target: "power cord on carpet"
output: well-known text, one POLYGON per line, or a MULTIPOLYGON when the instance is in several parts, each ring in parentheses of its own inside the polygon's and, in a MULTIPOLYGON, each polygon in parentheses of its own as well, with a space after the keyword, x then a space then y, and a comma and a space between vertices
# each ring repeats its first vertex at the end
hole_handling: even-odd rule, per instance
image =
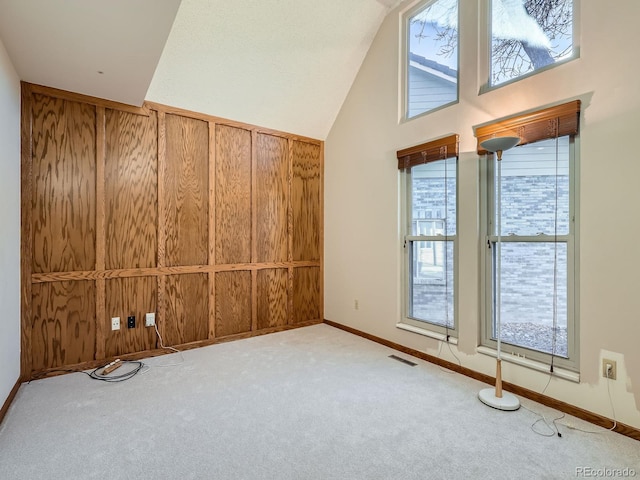
POLYGON ((72 373, 82 373, 90 377, 91 379, 108 382, 120 382, 125 381, 131 378, 141 371, 145 365, 143 362, 139 361, 117 360, 123 365, 134 365, 134 368, 117 375, 108 373, 104 374, 98 371, 103 370, 108 366, 104 365, 96 368, 91 372, 87 372, 82 370, 68 369, 58 369, 48 370, 30 379, 28 383, 29 383, 33 380, 38 380, 44 378, 48 374, 57 372, 72 373))
POLYGON ((185 361, 184 357, 181 351, 173 347, 164 345, 162 337, 158 329, 157 324, 154 325, 156 334, 158 338, 159 344, 162 349, 169 350, 180 354, 180 361, 175 363, 156 365, 145 365, 146 369, 141 373, 145 374, 152 368, 162 368, 169 367, 178 366, 184 363, 185 361))
MULTIPOLYGON (((437 355, 437 358, 441 358, 442 344, 446 343, 452 356, 455 358, 459 366, 461 367, 461 362, 457 355, 454 352, 449 341, 448 340, 448 335, 446 340, 441 340, 437 355)), ((446 373, 450 374, 454 374, 458 373, 454 371, 441 366, 439 366, 440 370, 441 370, 446 373)))
POLYGON ((583 433, 596 434, 601 434, 610 432, 615 430, 617 426, 617 422, 616 417, 615 410, 610 390, 610 380, 609 371, 607 371, 607 390, 611 408, 612 412, 613 424, 609 429, 597 430, 588 430, 582 429, 570 424, 559 424, 573 430, 579 431, 583 433))
MULTIPOLYGON (((543 415, 522 405, 523 408, 540 417, 540 418, 532 423, 531 428, 536 434, 548 437, 557 436, 562 438, 562 435, 558 428, 558 425, 565 427, 569 429, 579 431, 583 433, 594 434, 601 434, 610 432, 616 430, 617 424, 615 410, 610 390, 610 380, 609 372, 607 372, 607 390, 613 417, 613 424, 611 428, 600 430, 588 430, 580 428, 568 423, 558 422, 567 415, 564 414, 551 420, 551 422, 543 415), (544 433, 536 430, 536 425, 541 422, 544 422, 545 426, 549 429, 551 433, 544 433)), ((551 372, 548 381, 542 393, 544 393, 549 385, 552 376, 551 372)))

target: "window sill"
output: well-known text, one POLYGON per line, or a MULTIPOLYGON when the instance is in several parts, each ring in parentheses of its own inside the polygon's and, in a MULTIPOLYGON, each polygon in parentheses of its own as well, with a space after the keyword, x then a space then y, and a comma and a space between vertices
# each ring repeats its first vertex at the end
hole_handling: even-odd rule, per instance
MULTIPOLYGON (((549 372, 549 365, 538 361, 506 353, 501 356, 503 361, 515 364, 548 374, 549 372)), ((580 383, 580 377, 579 373, 557 367, 554 367, 553 376, 577 383, 580 383)), ((497 354, 496 350, 483 346, 479 346, 476 350, 480 353, 496 358, 497 354)))
MULTIPOLYGON (((442 334, 429 330, 417 327, 412 325, 401 323, 397 323, 396 327, 400 329, 415 333, 435 339, 441 341, 447 341, 446 335, 442 334)), ((455 345, 459 344, 458 343, 458 339, 449 335, 448 343, 455 345)))

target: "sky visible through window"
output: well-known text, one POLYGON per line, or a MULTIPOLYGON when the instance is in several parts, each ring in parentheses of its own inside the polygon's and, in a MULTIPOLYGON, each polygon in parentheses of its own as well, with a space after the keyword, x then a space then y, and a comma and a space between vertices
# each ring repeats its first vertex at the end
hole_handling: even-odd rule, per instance
POLYGON ((457 70, 458 65, 457 44, 450 45, 450 39, 439 36, 438 32, 442 32, 443 28, 432 22, 424 23, 421 19, 421 14, 416 14, 410 22, 409 52, 434 61, 439 64, 447 66, 453 70, 457 70))

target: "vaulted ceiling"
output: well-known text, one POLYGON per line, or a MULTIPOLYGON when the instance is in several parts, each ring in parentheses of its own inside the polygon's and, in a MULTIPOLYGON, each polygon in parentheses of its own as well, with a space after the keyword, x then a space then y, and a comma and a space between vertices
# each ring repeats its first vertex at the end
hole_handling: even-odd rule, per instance
POLYGON ((0 0, 0 36, 21 80, 139 106, 145 99, 200 112, 321 139, 326 137, 381 22, 400 0, 22 0, 0 0))

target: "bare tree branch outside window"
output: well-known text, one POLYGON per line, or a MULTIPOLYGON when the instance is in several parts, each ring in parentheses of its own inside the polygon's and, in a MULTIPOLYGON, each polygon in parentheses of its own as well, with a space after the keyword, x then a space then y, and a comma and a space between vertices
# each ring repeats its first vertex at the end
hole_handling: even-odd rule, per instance
MULTIPOLYGON (((492 13, 491 38, 491 84, 496 85, 569 57, 573 50, 573 0, 491 0, 492 13)), ((457 39, 457 21, 453 21, 451 15, 447 15, 447 11, 457 7, 447 0, 441 0, 428 7, 412 19, 412 23, 418 23, 423 27, 414 35, 419 39, 426 38, 429 34, 439 40, 440 47, 437 54, 444 58, 449 56, 455 51, 457 39)))

